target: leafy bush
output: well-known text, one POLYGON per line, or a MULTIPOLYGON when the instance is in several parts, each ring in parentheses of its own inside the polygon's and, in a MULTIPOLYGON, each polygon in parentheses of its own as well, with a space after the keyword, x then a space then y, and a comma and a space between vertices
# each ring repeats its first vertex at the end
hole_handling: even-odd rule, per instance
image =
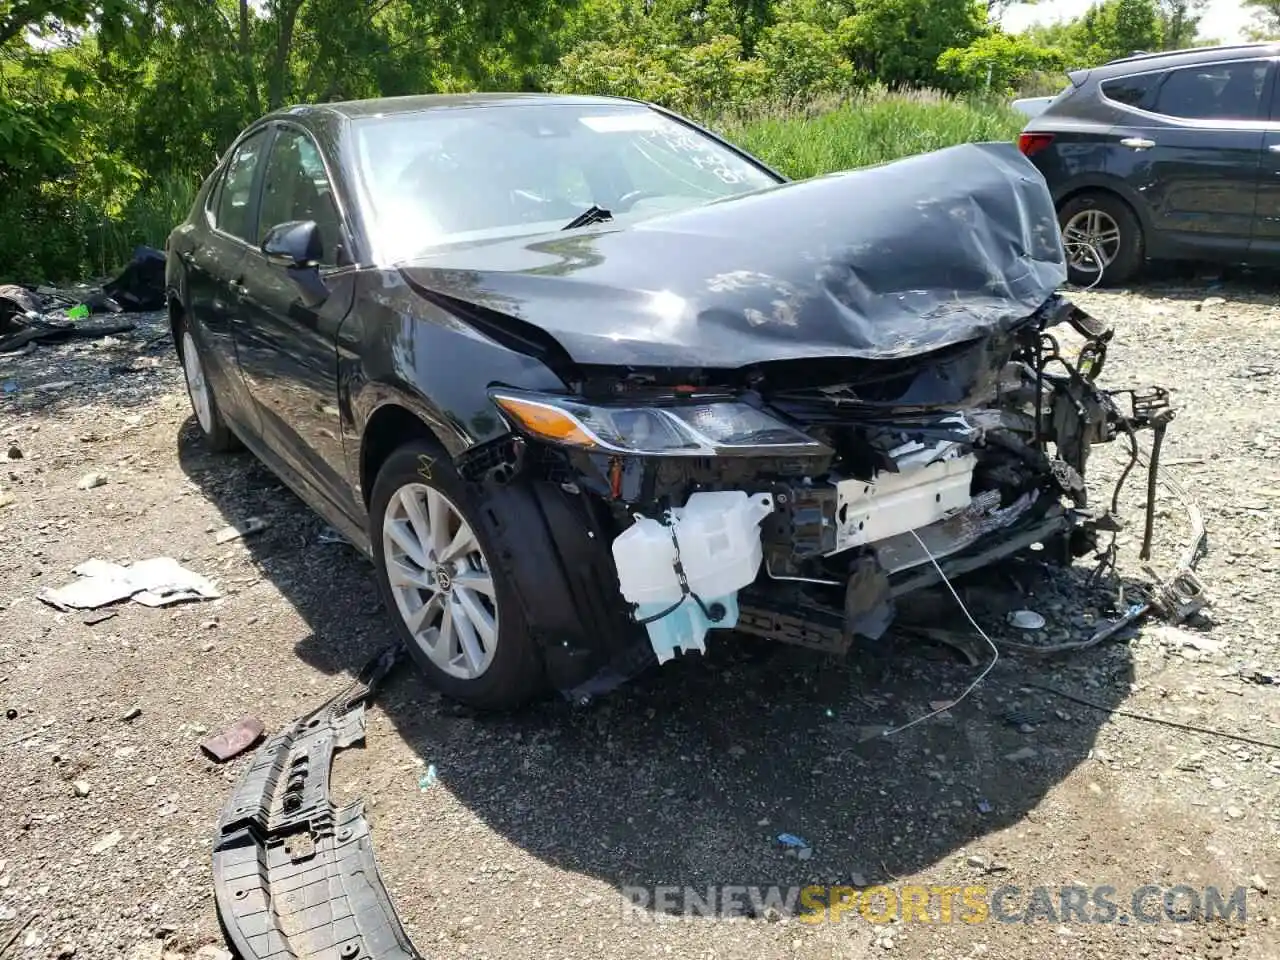
POLYGON ((989 94, 1007 95, 1013 93, 1034 73, 1063 68, 1064 60, 1060 53, 1036 45, 1023 38, 996 32, 978 38, 966 47, 948 49, 939 56, 937 66, 941 75, 951 81, 949 85, 954 89, 982 91, 989 94))

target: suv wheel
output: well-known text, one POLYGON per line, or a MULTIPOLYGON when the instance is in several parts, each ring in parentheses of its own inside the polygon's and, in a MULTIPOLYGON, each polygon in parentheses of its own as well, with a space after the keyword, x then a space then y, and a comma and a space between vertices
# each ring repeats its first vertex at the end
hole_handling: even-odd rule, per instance
POLYGON ((1115 195, 1102 192, 1090 192, 1075 196, 1060 208, 1059 219, 1067 262, 1069 282, 1083 286, 1122 284, 1135 276, 1142 265, 1144 245, 1141 225, 1129 205, 1115 195))
POLYGON ((522 705, 541 689, 544 675, 537 649, 527 630, 518 600, 501 567, 491 562, 498 554, 470 492, 444 453, 432 444, 416 440, 396 450, 379 471, 371 496, 370 519, 376 574, 384 600, 412 657, 434 685, 453 698, 482 709, 509 709, 522 705))

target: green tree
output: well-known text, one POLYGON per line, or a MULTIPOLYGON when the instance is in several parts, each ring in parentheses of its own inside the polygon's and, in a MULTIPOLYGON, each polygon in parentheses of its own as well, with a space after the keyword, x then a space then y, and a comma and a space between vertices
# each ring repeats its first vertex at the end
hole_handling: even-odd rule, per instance
POLYGON ((1187 48, 1196 45, 1200 20, 1202 18, 1206 0, 1159 0, 1158 12, 1160 16, 1164 49, 1170 50, 1187 48))
POLYGON ((1037 45, 1028 38, 994 31, 961 48, 952 48, 942 53, 938 60, 938 70, 947 80, 947 88, 958 92, 979 91, 1011 95, 1032 73, 1062 69, 1065 59, 1058 51, 1037 45))
POLYGON ((938 69, 938 59, 945 50, 967 46, 986 31, 986 10, 983 4, 974 0, 862 0, 856 6, 856 13, 842 21, 839 32, 841 43, 857 71, 891 87, 910 86, 938 86, 947 80, 938 69))
POLYGON ((1079 42, 1083 56, 1088 63, 1095 64, 1130 55, 1139 51, 1154 51, 1162 48, 1162 22, 1154 0, 1106 0, 1106 2, 1092 6, 1082 18, 1079 42))
POLYGON ((1257 40, 1273 39, 1280 36, 1280 0, 1243 0, 1244 6, 1252 8, 1254 12, 1254 25, 1250 31, 1250 35, 1257 40))
POLYGON ((842 55, 837 38, 831 33, 813 24, 800 21, 791 21, 774 25, 763 32, 758 47, 758 58, 762 66, 766 84, 772 96, 785 100, 792 100, 846 89, 853 80, 852 66, 842 55))

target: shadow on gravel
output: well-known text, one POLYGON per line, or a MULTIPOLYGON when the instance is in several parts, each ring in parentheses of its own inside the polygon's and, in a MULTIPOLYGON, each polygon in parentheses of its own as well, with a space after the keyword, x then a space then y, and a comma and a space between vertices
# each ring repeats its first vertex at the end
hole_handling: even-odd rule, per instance
MULTIPOLYGON (((619 888, 658 884, 705 889, 709 884, 784 885, 885 881, 926 869, 964 845, 1017 823, 1089 754, 1105 715, 1024 686, 1029 681, 1050 683, 1113 706, 1127 695, 1133 673, 1128 647, 1111 643, 1054 663, 1006 656, 971 698, 943 714, 886 739, 867 729, 902 724, 960 693, 979 673, 946 650, 897 639, 887 664, 833 659, 795 648, 713 633, 709 657, 675 661, 581 710, 553 697, 515 716, 480 716, 439 697, 407 663, 399 666, 375 699, 412 751, 438 769, 439 783, 496 833, 551 865, 602 879, 619 888), (775 839, 782 831, 797 834, 814 848, 811 860, 785 856, 775 839)), ((270 529, 244 541, 260 570, 291 602, 312 631, 293 652, 326 674, 355 674, 390 638, 368 562, 348 546, 317 542, 324 524, 248 454, 220 457, 204 453, 189 422, 177 439, 181 467, 231 522, 253 515, 271 518, 270 529)), ((1052 627, 1077 638, 1091 631, 1082 623, 1078 576, 1024 564, 1015 572, 1031 596, 1013 598, 1044 613, 1052 627)), ((390 833, 376 840, 384 871, 399 883, 411 882, 419 850, 402 850, 390 833)), ((418 801, 417 770, 393 770, 406 784, 382 792, 418 801)), ((942 626, 957 628, 964 622, 958 608, 942 606, 942 626)), ((990 651, 980 639, 975 644, 986 662, 990 651)))

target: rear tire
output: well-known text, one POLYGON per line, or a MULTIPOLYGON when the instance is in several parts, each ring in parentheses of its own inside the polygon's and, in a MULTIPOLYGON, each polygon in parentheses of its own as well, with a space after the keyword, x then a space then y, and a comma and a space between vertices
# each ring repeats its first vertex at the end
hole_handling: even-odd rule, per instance
POLYGON ((179 320, 174 325, 175 343, 183 368, 189 399, 206 446, 212 451, 220 453, 238 449, 241 445, 238 439, 230 429, 222 415, 214 393, 207 379, 206 370, 199 348, 191 329, 185 321, 179 320))
POLYGON ((1074 196, 1061 207, 1058 215, 1066 252, 1069 282, 1081 286, 1112 286, 1122 284, 1134 278, 1143 266, 1145 243, 1141 225, 1131 206, 1114 194, 1102 191, 1090 191, 1074 196), (1099 283, 1095 254, 1102 255, 1102 277, 1099 283))
POLYGON ((529 633, 515 589, 497 560, 500 554, 486 523, 482 507, 454 469, 450 458, 434 443, 417 439, 395 450, 378 471, 370 501, 370 534, 379 588, 398 635, 430 682, 449 697, 483 710, 506 710, 521 707, 544 689, 545 675, 540 653, 529 633))

